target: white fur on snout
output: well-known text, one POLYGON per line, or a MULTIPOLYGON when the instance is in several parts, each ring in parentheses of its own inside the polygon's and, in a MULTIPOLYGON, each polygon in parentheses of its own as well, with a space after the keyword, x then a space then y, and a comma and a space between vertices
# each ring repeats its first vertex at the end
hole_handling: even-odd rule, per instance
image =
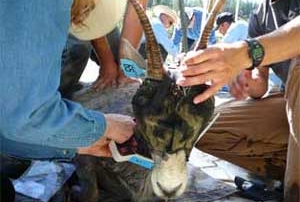
POLYGON ((172 154, 167 154, 168 158, 162 159, 156 156, 154 159, 155 166, 152 172, 151 179, 152 184, 154 193, 159 197, 164 198, 172 198, 180 196, 185 190, 187 183, 188 176, 187 171, 186 159, 186 155, 184 151, 180 150, 179 152, 172 154), (181 187, 171 196, 167 196, 161 188, 169 193, 176 189, 179 185, 181 187))

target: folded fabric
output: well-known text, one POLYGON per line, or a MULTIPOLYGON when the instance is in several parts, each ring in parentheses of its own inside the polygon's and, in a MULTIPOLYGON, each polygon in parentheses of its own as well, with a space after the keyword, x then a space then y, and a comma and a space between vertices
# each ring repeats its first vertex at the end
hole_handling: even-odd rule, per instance
POLYGON ((41 200, 41 201, 45 202, 49 201, 52 196, 58 191, 75 170, 75 166, 73 164, 57 162, 53 161, 33 161, 31 165, 28 169, 22 176, 15 180, 13 182, 14 187, 17 192, 30 197, 41 200))

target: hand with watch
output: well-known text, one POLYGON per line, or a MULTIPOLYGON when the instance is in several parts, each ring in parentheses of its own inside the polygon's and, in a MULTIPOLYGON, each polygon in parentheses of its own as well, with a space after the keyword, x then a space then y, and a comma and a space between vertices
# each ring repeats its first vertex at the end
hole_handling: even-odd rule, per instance
POLYGON ((243 69, 251 70, 260 65, 264 57, 264 47, 255 39, 248 39, 245 41, 240 41, 233 43, 219 43, 202 50, 188 52, 186 56, 183 60, 179 70, 182 76, 177 80, 177 84, 181 86, 186 86, 197 85, 205 83, 211 83, 210 87, 204 92, 196 96, 193 101, 196 104, 200 103, 207 99, 217 92, 225 84, 230 84, 239 74, 243 69))
POLYGON ((251 67, 250 67, 245 70, 253 70, 254 68, 259 66, 263 60, 264 56, 264 47, 260 44, 258 40, 251 38, 247 39, 245 41, 248 45, 248 52, 250 59, 251 57, 252 63, 251 67))

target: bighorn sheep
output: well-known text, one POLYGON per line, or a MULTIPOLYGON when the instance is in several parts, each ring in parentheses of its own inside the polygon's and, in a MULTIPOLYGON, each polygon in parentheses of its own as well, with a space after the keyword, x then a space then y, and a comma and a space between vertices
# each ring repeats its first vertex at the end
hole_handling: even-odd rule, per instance
MULTIPOLYGON (((187 161, 191 151, 198 138, 199 134, 204 128, 213 114, 214 106, 214 98, 211 98, 204 102, 197 105, 192 102, 194 96, 204 91, 208 86, 204 84, 187 88, 183 88, 176 85, 176 79, 177 75, 176 68, 174 69, 163 67, 163 62, 161 58, 159 48, 152 30, 151 25, 143 9, 136 0, 128 0, 135 8, 145 32, 147 53, 147 75, 142 84, 140 85, 132 99, 132 103, 133 113, 137 123, 135 130, 135 136, 138 142, 148 148, 145 148, 154 161, 154 167, 150 172, 144 169, 134 165, 128 167, 128 163, 113 163, 112 160, 105 160, 98 162, 101 166, 93 170, 101 175, 100 183, 102 187, 124 186, 122 187, 128 191, 115 190, 111 191, 122 197, 128 196, 130 200, 141 201, 153 201, 155 196, 164 199, 175 198, 181 195, 185 190, 187 183, 187 161), (115 173, 122 177, 116 177, 111 173, 115 173), (130 178, 135 178, 135 180, 130 180, 130 178), (112 180, 113 177, 116 181, 112 180)), ((225 0, 220 0, 215 3, 204 30, 201 39, 195 46, 195 50, 206 48, 207 41, 214 23, 215 16, 224 4, 225 0)), ((87 160, 82 158, 77 160, 81 167, 78 174, 87 177, 88 173, 87 170, 91 171, 91 168, 87 166, 87 160)), ((96 190, 88 192, 90 202, 93 198, 97 201, 98 192, 96 190)), ((91 186, 97 188, 97 182, 93 182, 91 186)))

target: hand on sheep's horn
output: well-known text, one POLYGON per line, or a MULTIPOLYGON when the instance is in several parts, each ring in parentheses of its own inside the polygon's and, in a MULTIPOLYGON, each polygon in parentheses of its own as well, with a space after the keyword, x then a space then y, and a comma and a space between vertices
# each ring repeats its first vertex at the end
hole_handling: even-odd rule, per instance
POLYGON ((181 63, 179 70, 181 76, 177 79, 177 84, 183 86, 189 86, 209 83, 210 87, 205 91, 195 97, 193 101, 195 104, 200 103, 204 101, 215 94, 223 85, 228 84, 238 75, 241 70, 250 66, 251 66, 251 61, 248 55, 247 50, 247 46, 245 42, 241 41, 233 44, 217 44, 206 49, 196 51, 192 51, 188 53, 181 63))
POLYGON ((117 114, 105 114, 106 124, 106 129, 104 135, 98 140, 91 145, 86 147, 82 147, 78 149, 77 153, 80 154, 91 155, 95 156, 110 157, 111 155, 108 144, 112 140, 118 143, 122 143, 128 140, 133 134, 135 125, 136 125, 133 118, 129 116, 117 114))

